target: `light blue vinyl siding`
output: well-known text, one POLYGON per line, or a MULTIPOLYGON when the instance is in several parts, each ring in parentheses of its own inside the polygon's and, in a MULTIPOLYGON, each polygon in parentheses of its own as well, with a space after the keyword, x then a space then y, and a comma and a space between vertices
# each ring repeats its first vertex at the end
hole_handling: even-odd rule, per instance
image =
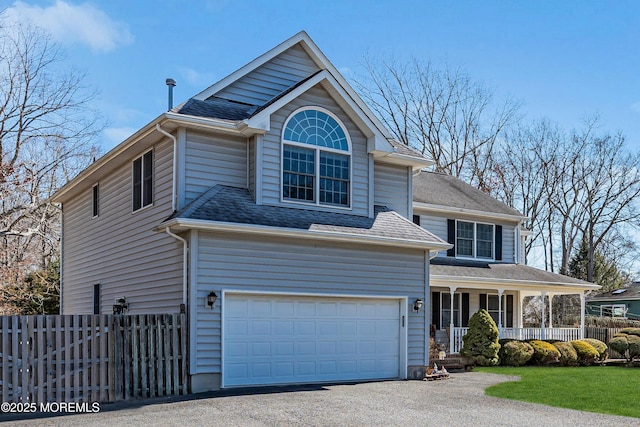
POLYGON ((185 204, 190 202, 211 187, 218 184, 247 188, 247 142, 245 138, 217 135, 210 135, 202 133, 187 132, 186 143, 185 188, 185 204))
POLYGON ((255 105, 262 105, 290 87, 317 72, 319 69, 300 45, 296 45, 287 50, 221 90, 215 96, 255 105))
POLYGON ((340 118, 350 136, 352 145, 352 178, 350 183, 352 190, 352 201, 351 210, 323 206, 303 205, 305 209, 311 209, 332 210, 343 213, 351 213, 359 215, 368 215, 369 210, 368 189, 369 181, 368 177, 369 173, 368 157, 365 136, 320 85, 314 87, 271 116, 271 130, 264 135, 263 156, 263 204, 301 207, 290 203, 280 201, 281 195, 281 171, 280 167, 281 155, 281 143, 282 127, 288 116, 298 108, 306 106, 315 106, 325 108, 340 118))
POLYGON ((405 166, 400 166, 376 163, 374 164, 374 204, 386 206, 407 218, 408 218, 408 193, 409 189, 408 176, 408 168, 405 166))
POLYGON ((177 313, 182 299, 182 246, 173 238, 163 233, 155 232, 151 229, 171 215, 172 165, 173 144, 167 138, 154 146, 154 165, 153 204, 132 214, 132 163, 128 161, 100 180, 100 217, 92 218, 91 202, 92 194, 91 187, 63 204, 64 222, 62 242, 63 256, 62 286, 63 314, 93 314, 93 284, 101 284, 100 313, 111 313, 115 297, 125 296, 129 305, 129 314, 158 313, 177 313))
MULTIPOLYGON (((410 302, 418 298, 424 299, 424 251, 395 248, 370 247, 322 242, 242 237, 237 235, 214 234, 199 232, 197 280, 197 308, 196 354, 194 370, 198 373, 219 373, 221 368, 221 343, 220 306, 213 311, 206 308, 201 303, 209 292, 214 291, 220 295, 221 290, 246 290, 300 293, 358 295, 407 296, 410 302)), ((416 313, 409 309, 408 332, 408 365, 422 365, 424 356, 424 320, 425 310, 416 313)))

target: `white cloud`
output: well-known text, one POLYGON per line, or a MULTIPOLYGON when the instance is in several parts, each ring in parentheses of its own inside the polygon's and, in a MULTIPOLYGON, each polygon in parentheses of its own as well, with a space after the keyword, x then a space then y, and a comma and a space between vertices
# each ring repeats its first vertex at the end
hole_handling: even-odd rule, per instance
POLYGON ((88 3, 74 5, 63 0, 57 0, 53 5, 46 7, 31 5, 18 1, 5 10, 5 16, 18 22, 29 21, 51 33, 53 37, 63 43, 88 45, 93 51, 106 52, 114 50, 118 46, 133 42, 133 37, 125 23, 114 21, 103 11, 88 3))
POLYGON ((109 150, 122 142, 138 130, 137 128, 129 127, 111 127, 104 129, 104 149, 109 150))
MULTIPOLYGON (((212 73, 204 72, 200 72, 191 68, 187 67, 179 67, 178 69, 181 77, 185 79, 187 84, 197 87, 207 87, 215 82, 215 75, 212 73)), ((177 83, 180 84, 179 80, 177 83)))

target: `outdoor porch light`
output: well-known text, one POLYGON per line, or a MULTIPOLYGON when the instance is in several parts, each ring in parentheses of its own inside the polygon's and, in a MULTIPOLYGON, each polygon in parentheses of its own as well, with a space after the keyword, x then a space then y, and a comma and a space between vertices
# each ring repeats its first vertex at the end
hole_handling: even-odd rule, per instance
POLYGON ((125 314, 128 309, 128 305, 126 301, 126 297, 122 297, 120 298, 116 298, 113 307, 113 314, 125 314))
POLYGON ((422 307, 423 305, 423 300, 419 298, 415 300, 415 302, 413 307, 414 311, 418 312, 422 307))
POLYGON ((206 301, 208 308, 214 309, 213 308, 213 307, 217 299, 217 294, 213 291, 208 294, 206 301))

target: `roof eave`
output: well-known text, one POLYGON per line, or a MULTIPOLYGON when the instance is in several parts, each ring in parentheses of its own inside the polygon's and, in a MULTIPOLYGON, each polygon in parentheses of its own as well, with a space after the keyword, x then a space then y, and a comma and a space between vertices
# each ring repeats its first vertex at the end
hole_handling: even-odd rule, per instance
POLYGON ((520 289, 530 291, 539 291, 544 290, 553 292, 555 288, 560 287, 575 290, 596 290, 602 287, 599 285, 587 283, 583 284, 578 283, 562 282, 539 281, 531 280, 507 279, 479 277, 446 275, 435 275, 431 274, 431 285, 434 286, 454 284, 458 284, 457 288, 490 286, 492 285, 498 288, 508 289, 509 287, 514 285, 520 289))
POLYGON ((435 205, 422 202, 418 202, 414 200, 413 205, 414 209, 418 209, 436 213, 440 213, 449 214, 453 213, 469 215, 490 219, 500 219, 520 222, 528 220, 528 217, 521 215, 489 212, 464 208, 435 205))
POLYGON ((420 158, 395 152, 391 153, 374 151, 373 153, 375 161, 380 161, 386 163, 407 166, 411 166, 414 171, 419 170, 423 168, 430 167, 436 163, 426 158, 420 158))
POLYGON ((168 228, 178 232, 193 229, 208 231, 218 231, 282 237, 288 237, 350 243, 358 243, 418 249, 427 251, 447 249, 450 245, 446 243, 426 242, 415 240, 373 236, 367 236, 347 233, 327 231, 303 230, 281 227, 276 227, 253 224, 244 224, 215 221, 179 218, 174 218, 158 225, 153 230, 157 232, 163 232, 168 228))

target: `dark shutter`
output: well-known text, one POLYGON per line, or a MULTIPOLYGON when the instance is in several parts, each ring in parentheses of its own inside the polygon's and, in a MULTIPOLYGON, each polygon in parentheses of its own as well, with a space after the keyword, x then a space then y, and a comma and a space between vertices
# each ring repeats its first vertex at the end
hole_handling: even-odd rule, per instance
POLYGON ((487 299, 486 294, 480 294, 480 309, 485 309, 485 311, 487 307, 486 305, 487 299))
POLYGON ((507 314, 506 322, 506 326, 509 327, 513 327, 514 313, 514 300, 513 295, 506 295, 506 316, 507 314))
POLYGON ((440 292, 432 292, 432 324, 436 326, 435 327, 438 331, 440 328, 440 292))
POLYGON ((417 225, 420 225, 420 216, 418 215, 413 215, 413 223, 417 225))
POLYGON ((149 152, 142 157, 144 162, 143 171, 143 206, 147 206, 153 204, 153 152, 149 152))
POLYGON ((142 158, 139 158, 133 161, 133 210, 135 211, 141 208, 142 206, 142 158))
POLYGON ((502 254, 502 226, 500 225, 496 225, 495 228, 495 253, 496 251, 495 258, 496 260, 500 261, 503 259, 502 254))
POLYGON ((100 314, 100 284, 94 284, 93 289, 93 314, 100 314))
POLYGON ((447 228, 448 226, 447 235, 447 242, 454 245, 452 248, 447 250, 447 256, 455 257, 455 237, 456 235, 455 224, 455 220, 451 219, 447 219, 447 228))
POLYGON ((462 293, 462 327, 468 327, 469 318, 470 312, 469 314, 470 309, 469 298, 469 293, 462 293))
POLYGON ((94 217, 98 216, 99 212, 99 191, 98 184, 96 184, 93 188, 92 204, 93 210, 93 217, 94 217))

